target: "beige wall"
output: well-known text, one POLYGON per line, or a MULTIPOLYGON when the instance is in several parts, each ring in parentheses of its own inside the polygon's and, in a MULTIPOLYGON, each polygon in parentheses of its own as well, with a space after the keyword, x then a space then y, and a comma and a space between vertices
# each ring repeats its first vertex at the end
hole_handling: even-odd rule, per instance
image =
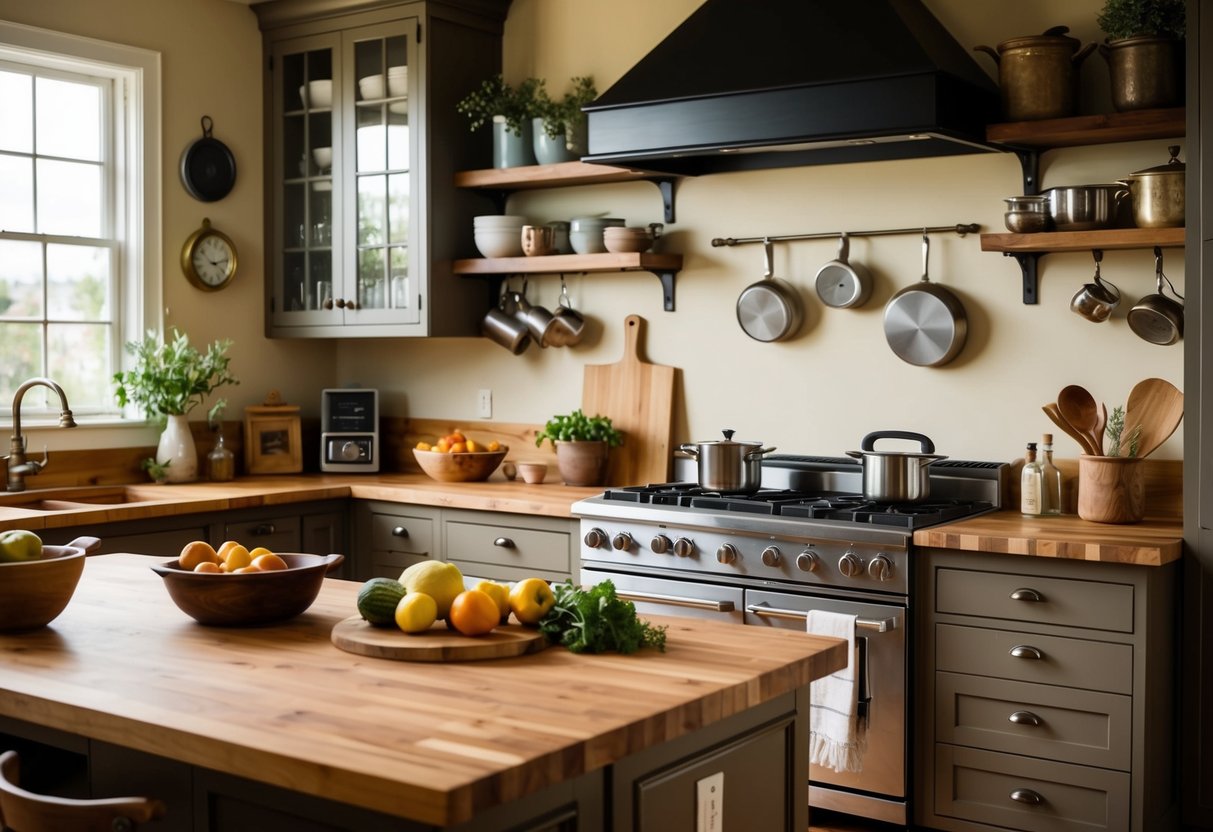
MULTIPOLYGON (((168 319, 199 341, 226 335, 235 339, 233 368, 245 383, 227 392, 237 409, 277 387, 315 416, 321 386, 358 382, 381 388, 385 413, 475 422, 476 390, 492 388, 495 420, 537 422, 579 406, 582 365, 616 361, 622 350, 622 318, 636 312, 648 320, 647 357, 683 369, 677 441, 713 439, 723 427, 790 452, 836 455, 856 447, 863 434, 874 429, 915 429, 933 437, 941 453, 963 458, 1012 459, 1051 426, 1039 410, 1066 383, 1083 383, 1110 405, 1123 402, 1133 382, 1152 375, 1182 382, 1182 349, 1151 346, 1131 334, 1121 311, 1106 325, 1088 324, 1067 310, 1068 299, 1094 268, 1088 254, 1051 254, 1041 260, 1040 305, 1021 305, 1019 269, 1011 258, 980 252, 977 238, 933 237, 931 277, 960 294, 970 318, 970 340, 958 360, 937 370, 910 366, 894 357, 882 337, 881 309, 893 292, 920 277, 920 246, 915 236, 854 240, 851 254, 875 274, 876 292, 861 310, 824 309, 811 289, 812 276, 836 251, 828 240, 777 245, 776 272, 801 289, 809 315, 799 339, 763 345, 742 334, 733 315, 737 294, 762 273, 759 247, 712 248, 711 238, 976 222, 991 230, 1002 230, 1002 197, 1021 193, 1020 169, 1014 155, 1002 154, 716 175, 682 180, 677 191, 677 224, 667 227, 666 250, 684 253, 675 313, 663 312, 657 279, 647 274, 569 276, 573 300, 593 321, 587 341, 576 349, 531 349, 519 358, 482 339, 395 339, 331 342, 267 341, 262 334, 260 37, 251 11, 227 0, 0 0, 1 18, 160 50, 164 59, 165 272, 168 319), (229 198, 207 206, 186 196, 175 174, 180 152, 196 135, 204 112, 237 157, 241 180, 229 198), (232 288, 206 296, 186 285, 175 262, 181 241, 205 216, 232 235, 240 248, 242 271, 232 288)), ((592 74, 604 90, 699 4, 695 0, 513 0, 503 47, 507 79, 543 76, 554 93, 573 75, 592 74)), ((1085 43, 1100 38, 1094 22, 1101 0, 1033 0, 997 7, 958 0, 926 0, 963 45, 990 44, 1064 23, 1085 43)), ((604 210, 638 224, 661 220, 657 190, 647 183, 530 192, 512 199, 511 210, 543 221, 604 210)), ((1166 140, 1049 152, 1043 159, 1044 185, 1102 182, 1166 161, 1166 140)), ((1102 271, 1132 300, 1153 290, 1150 251, 1108 252, 1102 271)), ((1083 112, 1108 111, 1106 65, 1096 55, 1083 64, 1083 112)), ((559 282, 554 276, 531 279, 532 298, 554 306, 559 282)), ((1183 292, 1182 251, 1167 251, 1167 273, 1183 292)), ((1158 456, 1181 458, 1181 433, 1158 456)), ((1077 446, 1060 436, 1058 454, 1075 457, 1077 446)))

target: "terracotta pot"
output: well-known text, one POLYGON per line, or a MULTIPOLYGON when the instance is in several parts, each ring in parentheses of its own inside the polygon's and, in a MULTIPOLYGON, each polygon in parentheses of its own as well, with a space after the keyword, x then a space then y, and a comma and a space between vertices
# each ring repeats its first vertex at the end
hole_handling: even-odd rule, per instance
POLYGON ((609 447, 605 441, 559 441, 555 443, 558 469, 565 484, 572 486, 592 486, 601 485, 605 476, 609 447))
POLYGON ((1143 518, 1145 500, 1143 471, 1140 457, 1114 457, 1079 455, 1078 514, 1081 519, 1095 522, 1119 524, 1140 522, 1143 518))

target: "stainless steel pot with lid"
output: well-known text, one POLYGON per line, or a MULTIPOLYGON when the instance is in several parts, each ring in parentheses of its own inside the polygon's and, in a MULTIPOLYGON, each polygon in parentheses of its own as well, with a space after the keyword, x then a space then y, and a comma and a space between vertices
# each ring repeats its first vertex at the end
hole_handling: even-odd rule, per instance
POLYGON ((698 462, 698 484, 706 490, 735 493, 753 493, 761 487, 762 457, 776 449, 772 447, 763 447, 761 442, 734 441, 732 437, 735 431, 728 428, 722 432, 725 439, 680 445, 678 449, 698 462))
POLYGON ((919 502, 929 497, 930 489, 928 465, 934 462, 948 457, 934 453, 934 444, 927 436, 914 432, 890 430, 871 432, 862 438, 860 451, 849 451, 847 455, 861 460, 863 467, 863 495, 865 499, 884 502, 919 502), (920 442, 920 452, 888 451, 876 451, 874 446, 877 439, 902 439, 920 442))
POLYGON ((1186 165, 1178 160, 1179 146, 1173 145, 1168 148, 1170 159, 1168 163, 1132 173, 1121 184, 1127 187, 1131 196, 1134 222, 1137 227, 1182 227, 1185 223, 1185 187, 1186 165))

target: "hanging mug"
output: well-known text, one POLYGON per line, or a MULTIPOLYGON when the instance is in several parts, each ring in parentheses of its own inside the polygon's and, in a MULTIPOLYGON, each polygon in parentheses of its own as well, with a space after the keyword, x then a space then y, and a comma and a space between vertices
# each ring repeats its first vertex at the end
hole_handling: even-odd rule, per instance
POLYGON ((520 296, 516 293, 509 293, 504 286, 497 306, 489 310, 481 323, 481 333, 517 355, 525 351, 531 341, 531 334, 525 322, 521 321, 513 314, 511 309, 520 296))
POLYGON ((1073 297, 1070 304, 1071 310, 1090 321, 1098 323, 1106 320, 1120 303, 1121 297, 1119 290, 1115 285, 1101 278, 1100 273, 1100 262, 1102 258, 1102 252, 1096 251, 1094 254, 1096 262, 1095 274, 1092 283, 1085 284, 1073 297))
POLYGON ((585 322, 583 316, 576 310, 572 306, 563 275, 561 275, 561 287, 560 304, 553 312, 549 323, 542 335, 541 346, 572 346, 578 344, 582 340, 585 322))

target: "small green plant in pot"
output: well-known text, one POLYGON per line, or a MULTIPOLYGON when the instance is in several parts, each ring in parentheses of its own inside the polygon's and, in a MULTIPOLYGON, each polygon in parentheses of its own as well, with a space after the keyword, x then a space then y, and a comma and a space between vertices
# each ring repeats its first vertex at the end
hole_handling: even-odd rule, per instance
POLYGON ((610 448, 620 446, 623 442, 623 434, 613 426, 610 418, 601 415, 587 416, 578 408, 570 414, 553 416, 536 435, 536 447, 541 446, 545 440, 552 443, 556 451, 558 468, 565 485, 582 486, 592 486, 601 485, 606 472, 606 465, 610 448))
POLYGON ((572 88, 559 100, 551 98, 541 84, 537 94, 539 112, 535 120, 534 137, 536 158, 542 164, 574 160, 587 153, 586 117, 581 108, 598 97, 592 76, 571 78, 572 88))
MULTIPOLYGON (((116 373, 114 379, 118 404, 123 407, 133 404, 147 416, 165 423, 154 460, 166 469, 163 473, 166 482, 189 482, 197 479, 197 453, 186 415, 219 387, 240 382, 229 372, 230 359, 226 354, 231 340, 218 340, 208 346, 204 353, 197 350, 189 343, 188 336, 174 329, 172 338, 162 343, 153 331, 141 341, 126 343, 125 348, 135 359, 133 369, 116 373)), ((226 402, 220 398, 211 409, 212 416, 222 410, 226 402)))
POLYGON ((456 105, 456 111, 469 117, 471 130, 475 131, 487 123, 493 124, 493 167, 502 168, 534 164, 532 129, 533 118, 539 114, 538 96, 543 84, 542 79, 526 78, 516 86, 506 83, 502 75, 498 74, 483 82, 456 105))
POLYGON ((1100 28, 1107 36, 1107 42, 1100 46, 1100 52, 1108 62, 1113 106, 1118 111, 1182 106, 1184 102, 1183 78, 1184 40, 1186 29, 1185 0, 1107 0, 1096 20, 1100 28))

